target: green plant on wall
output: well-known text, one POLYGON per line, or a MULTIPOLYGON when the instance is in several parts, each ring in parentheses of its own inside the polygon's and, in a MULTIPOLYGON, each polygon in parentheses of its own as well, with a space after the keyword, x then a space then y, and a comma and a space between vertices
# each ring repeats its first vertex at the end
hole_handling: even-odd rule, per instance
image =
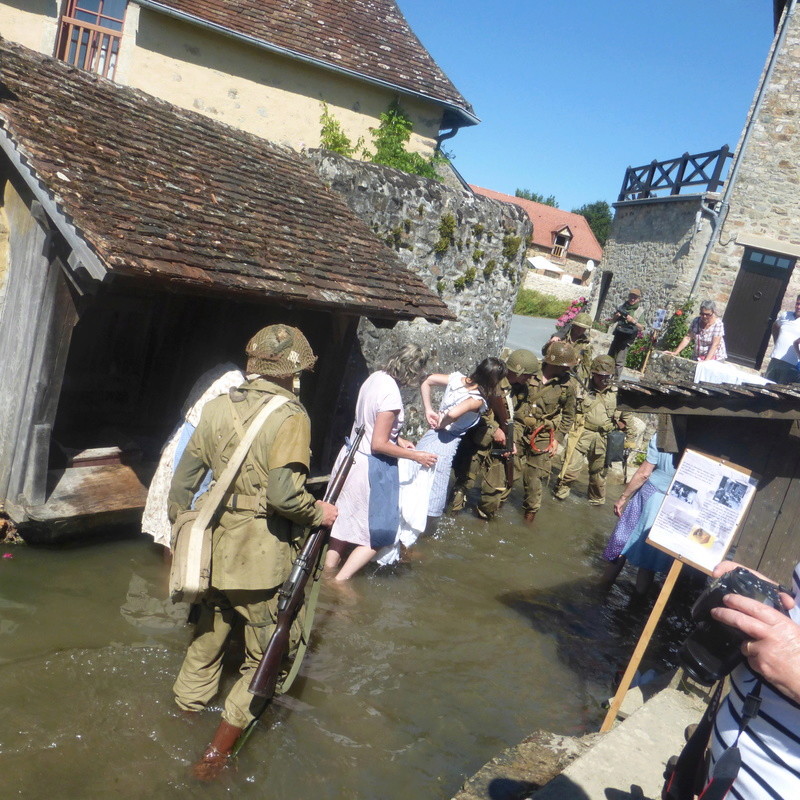
POLYGON ((324 101, 321 105, 323 110, 320 119, 322 126, 320 140, 320 146, 323 148, 347 157, 352 158, 356 153, 362 144, 361 139, 355 146, 344 132, 339 121, 332 116, 326 103, 324 101))
POLYGON ((483 269, 483 273, 484 277, 488 279, 494 271, 496 267, 496 260, 492 259, 486 263, 483 269))
POLYGON ((510 261, 515 258, 519 250, 519 248, 522 242, 521 237, 510 234, 506 234, 503 239, 503 247, 502 251, 503 257, 510 261))
POLYGON ((442 215, 438 229, 439 235, 439 239, 434 246, 434 252, 438 254, 443 253, 455 243, 455 239, 456 221, 454 216, 448 212, 442 215))
POLYGON ((413 130, 413 122, 396 99, 379 118, 380 122, 377 128, 370 128, 374 150, 369 152, 361 138, 354 145, 344 132, 340 122, 332 116, 326 103, 322 103, 323 112, 321 118, 321 147, 351 158, 361 156, 366 160, 432 179, 441 180, 435 167, 439 164, 447 162, 447 157, 439 153, 429 158, 414 152, 409 152, 406 148, 413 130))

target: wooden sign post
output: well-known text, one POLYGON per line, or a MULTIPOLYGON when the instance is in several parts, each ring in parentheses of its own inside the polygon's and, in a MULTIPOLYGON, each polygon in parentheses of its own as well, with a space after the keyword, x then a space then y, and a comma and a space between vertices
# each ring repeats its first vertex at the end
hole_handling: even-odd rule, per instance
POLYGON ((725 556, 754 496, 757 481, 750 471, 719 458, 686 448, 647 538, 647 543, 670 554, 675 558, 600 729, 603 733, 611 729, 679 575, 684 563, 710 575, 715 567, 725 556))

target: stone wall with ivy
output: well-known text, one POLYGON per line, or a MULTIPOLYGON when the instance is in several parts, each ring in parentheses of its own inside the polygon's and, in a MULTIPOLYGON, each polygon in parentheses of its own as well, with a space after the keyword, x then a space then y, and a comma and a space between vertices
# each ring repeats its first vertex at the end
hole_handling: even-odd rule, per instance
MULTIPOLYGON (((383 363, 397 347, 410 341, 436 350, 435 371, 469 370, 483 357, 500 354, 506 340, 518 289, 524 276, 526 243, 532 231, 529 219, 521 208, 474 195, 469 191, 379 165, 355 161, 324 150, 307 151, 325 183, 343 196, 350 206, 390 248, 443 299, 458 318, 438 325, 419 320, 398 323, 393 329, 378 329, 365 318, 359 325, 360 352, 348 369, 354 371, 356 383, 383 363)), ((411 435, 418 424, 419 392, 407 392, 407 429, 411 435)))

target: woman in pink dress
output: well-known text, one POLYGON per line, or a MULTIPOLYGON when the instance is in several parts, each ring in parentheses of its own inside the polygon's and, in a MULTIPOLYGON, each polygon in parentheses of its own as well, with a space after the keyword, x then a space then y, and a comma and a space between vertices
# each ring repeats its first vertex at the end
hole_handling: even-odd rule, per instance
MULTIPOLYGON (((372 559, 379 548, 393 541, 395 530, 390 541, 377 541, 374 530, 370 531, 370 476, 376 473, 369 467, 379 461, 378 469, 385 468, 388 474, 394 461, 396 475, 396 458, 408 458, 426 467, 434 466, 437 459, 435 454, 415 449, 413 444, 398 436, 404 420, 400 387, 419 383, 425 374, 429 355, 417 345, 406 345, 391 356, 385 368, 374 373, 365 381, 359 392, 351 439, 358 426, 364 425, 365 433, 348 477, 337 502, 339 515, 331 531, 331 537, 325 563, 326 569, 334 570, 347 557, 335 577, 338 582, 348 580, 372 559)), ((399 519, 399 506, 389 491, 386 497, 372 497, 372 509, 394 504, 399 519)), ((334 472, 344 455, 344 447, 334 466, 334 472)))

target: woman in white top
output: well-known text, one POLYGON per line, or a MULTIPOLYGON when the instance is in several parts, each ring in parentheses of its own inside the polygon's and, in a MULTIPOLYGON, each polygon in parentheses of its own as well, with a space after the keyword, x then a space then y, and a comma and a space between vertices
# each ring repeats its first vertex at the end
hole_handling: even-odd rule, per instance
POLYGON ((452 462, 460 440, 466 431, 478 423, 480 416, 488 409, 488 399, 494 395, 498 384, 506 374, 506 365, 499 359, 490 357, 481 361, 470 375, 466 376, 459 372, 429 375, 421 385, 421 393, 427 420, 431 428, 416 445, 419 449, 435 453, 438 457, 428 505, 428 517, 435 518, 441 517, 445 505, 452 462), (433 386, 444 386, 445 390, 438 411, 434 411, 431 402, 431 390, 433 386))
MULTIPOLYGON (((349 579, 368 563, 383 544, 373 541, 370 529, 370 456, 384 457, 384 461, 401 458, 410 459, 423 466, 432 466, 437 460, 434 454, 415 448, 413 444, 399 437, 404 418, 400 387, 417 383, 424 373, 429 356, 421 347, 409 344, 400 349, 389 358, 385 368, 370 375, 361 387, 356 404, 355 420, 351 434, 352 440, 357 426, 364 425, 365 433, 350 472, 337 502, 339 515, 331 531, 331 537, 325 563, 326 569, 335 569, 346 555, 346 560, 335 577, 338 582, 349 579)), ((344 456, 346 448, 342 448, 334 468, 335 472, 344 456)))

